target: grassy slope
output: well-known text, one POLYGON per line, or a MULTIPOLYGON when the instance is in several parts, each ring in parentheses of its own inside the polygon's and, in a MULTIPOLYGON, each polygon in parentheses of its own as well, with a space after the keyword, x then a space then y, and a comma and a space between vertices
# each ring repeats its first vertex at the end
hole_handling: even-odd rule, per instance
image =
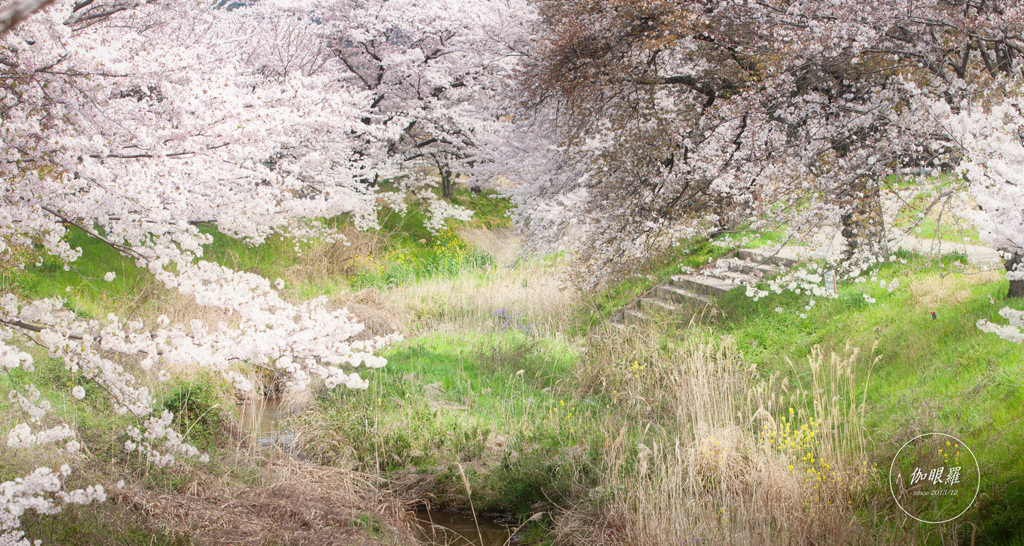
POLYGON ((757 363, 764 373, 780 372, 806 385, 809 375, 804 359, 816 343, 839 351, 849 341, 867 355, 875 344, 882 357, 867 376, 871 358, 862 358, 858 376, 866 386, 867 420, 877 464, 886 467, 901 444, 920 432, 944 432, 959 437, 974 450, 982 469, 982 487, 977 510, 968 515, 983 529, 980 537, 996 543, 1019 535, 1024 526, 1020 502, 1024 497, 1024 428, 1019 425, 1024 405, 1024 360, 1019 346, 980 331, 975 324, 980 317, 1002 324, 998 311, 1005 305, 1024 310, 1024 301, 1005 301, 1006 280, 971 284, 958 277, 948 277, 943 284, 938 280, 940 272, 913 258, 908 264, 884 267, 880 279, 901 278, 902 286, 891 293, 874 285, 841 285, 838 300, 819 300, 811 312, 803 308, 807 300, 796 296, 773 296, 756 303, 734 290, 720 302, 726 316, 718 331, 735 336, 748 358, 757 363), (909 284, 931 282, 936 289, 953 291, 961 301, 929 304, 912 295, 909 284), (878 301, 869 305, 862 296, 866 292, 878 301))
MULTIPOLYGON (((902 286, 891 293, 877 285, 842 284, 838 299, 819 299, 810 311, 805 298, 791 294, 752 301, 736 290, 717 302, 722 313, 712 321, 715 335, 733 335, 746 358, 757 364, 763 377, 780 374, 796 384, 809 385, 810 375, 805 358, 816 344, 841 352, 848 340, 865 355, 883 355, 869 373, 870 358, 862 356, 858 390, 866 388, 867 418, 873 460, 883 468, 902 443, 919 432, 944 431, 963 438, 982 462, 983 490, 976 508, 967 516, 981 527, 977 543, 999 543, 1016 535, 1023 521, 1019 506, 1024 432, 1018 425, 1022 400, 1020 348, 976 328, 978 317, 1000 322, 997 312, 1005 303, 1006 281, 975 282, 971 277, 950 276, 911 256, 908 263, 885 265, 879 279, 901 278, 902 286), (951 296, 946 303, 930 304, 927 298, 936 293, 951 296), (875 296, 877 303, 867 304, 864 293, 875 296)), ((554 498, 571 499, 573 491, 598 482, 590 469, 600 461, 593 447, 607 440, 607 432, 632 413, 603 395, 582 397, 578 368, 588 366, 579 353, 587 329, 605 319, 614 309, 685 264, 695 267, 726 250, 703 242, 693 242, 649 275, 618 284, 583 309, 565 331, 578 341, 571 344, 547 338, 534 340, 512 331, 489 334, 434 335, 401 343, 386 353, 391 364, 371 382, 381 403, 375 408, 333 399, 322 403, 336 411, 328 430, 347 430, 337 423, 352 420, 364 423, 329 441, 339 446, 360 437, 384 436, 375 447, 365 446, 358 456, 387 472, 418 471, 441 476, 436 492, 444 500, 466 502, 454 473, 454 463, 469 463, 479 506, 523 511, 529 503, 554 498), (553 427, 550 417, 564 402, 570 404, 581 418, 574 427, 553 427), (514 439, 501 462, 487 461, 488 435, 514 439), (527 378, 538 362, 546 372, 542 383, 520 379, 512 368, 525 369, 527 378), (460 408, 437 407, 433 397, 440 396, 460 408), (523 464, 521 454, 540 452, 540 457, 523 464), (441 395, 423 386, 440 382, 441 395), (496 368, 495 360, 518 363, 496 368), (436 443, 447 436, 456 444, 436 443)), ((652 355, 641 351, 619 357, 643 360, 652 355)), ((668 334, 660 345, 674 345, 677 332, 668 334)), ((1009 302, 1020 309, 1024 302, 1009 302)))
POLYGON ((558 473, 567 471, 573 461, 558 459, 564 448, 585 443, 580 435, 594 435, 591 400, 575 400, 562 384, 577 356, 573 348, 553 339, 534 339, 519 333, 501 332, 494 334, 434 334, 404 342, 385 352, 390 364, 370 377, 372 388, 366 393, 331 393, 321 397, 318 404, 323 413, 310 415, 304 424, 311 455, 333 462, 346 450, 362 463, 395 477, 409 471, 431 475, 437 480, 432 490, 437 504, 464 509, 466 501, 456 464, 464 464, 473 490, 477 509, 527 513, 530 505, 550 497, 567 499, 572 480, 558 480, 558 473), (372 438, 371 442, 353 442, 355 438, 372 438))
POLYGON ((76 228, 72 228, 68 240, 72 248, 81 247, 84 255, 65 271, 57 259, 48 257, 41 259, 38 265, 30 265, 23 271, 12 273, 0 281, 3 291, 12 291, 26 298, 62 297, 68 301, 68 307, 77 311, 80 315, 92 318, 100 318, 109 312, 123 309, 137 302, 140 296, 146 293, 145 289, 152 281, 152 277, 147 271, 137 268, 132 260, 125 258, 103 243, 90 237, 76 228), (106 282, 103 277, 109 272, 116 273, 113 282, 106 282))
MULTIPOLYGON (((933 185, 931 190, 918 192, 910 198, 906 208, 894 222, 894 226, 907 231, 918 238, 956 243, 981 244, 977 227, 970 221, 946 209, 943 203, 938 203, 925 215, 922 211, 933 202, 935 193, 952 189, 957 182, 946 175, 928 178, 933 185)), ((889 177, 886 182, 895 188, 906 189, 914 182, 900 180, 895 177, 889 177)))
MULTIPOLYGON (((409 472, 434 476, 431 491, 440 502, 463 507, 466 501, 456 465, 465 465, 478 508, 527 512, 532 504, 575 502, 588 496, 587 488, 598 483, 599 447, 622 422, 638 417, 658 419, 582 386, 579 370, 587 365, 585 336, 619 307, 684 264, 695 268, 726 250, 703 241, 690 241, 662 263, 652 265, 650 276, 626 280, 583 306, 561 334, 527 335, 515 324, 530 324, 529 316, 514 319, 512 328, 489 325, 458 333, 431 333, 388 348, 389 366, 370 375, 370 391, 320 394, 316 412, 304 415, 296 426, 308 432, 309 454, 328 464, 353 459, 400 484, 409 472)), ((863 285, 842 285, 839 299, 821 300, 808 312, 805 299, 794 295, 773 296, 755 303, 735 291, 718 301, 722 314, 714 320, 715 334, 729 334, 765 377, 777 372, 799 383, 809 381, 804 358, 816 343, 840 350, 849 339, 867 355, 876 342, 883 359, 873 368, 867 385, 868 421, 875 460, 885 462, 903 441, 919 431, 944 431, 962 437, 982 461, 983 491, 976 509, 966 516, 981 526, 978 544, 1008 541, 1023 525, 1024 428, 1018 426, 1023 402, 1021 348, 978 330, 974 323, 983 316, 998 323, 1006 281, 958 286, 950 290, 960 295, 936 306, 918 301, 905 278, 932 283, 939 273, 912 259, 907 265, 887 265, 882 278, 901 277, 903 285, 893 293, 863 285), (874 294, 879 303, 867 305, 860 293, 874 294)), ((101 316, 108 312, 134 312, 159 303, 149 276, 105 247, 74 233, 71 241, 87 251, 73 271, 65 272, 49 262, 16 278, 12 286, 27 297, 65 295, 82 315, 101 316), (118 273, 113 283, 101 281, 107 270, 118 273)), ((416 209, 409 218, 387 217, 380 233, 389 234, 375 268, 349 279, 317 278, 294 290, 296 295, 331 293, 355 285, 383 289, 439 276, 476 275, 486 259, 464 259, 436 268, 452 253, 414 225, 416 209)), ((218 236, 206 256, 226 265, 286 279, 304 258, 289 241, 275 240, 254 248, 218 236)), ((489 196, 459 195, 490 206, 474 223, 479 227, 503 226, 505 205, 489 196)), ((627 366, 613 372, 630 379, 629 362, 646 358, 642 348, 619 357, 627 366)), ((58 399, 67 380, 56 367, 47 396, 58 399)), ((152 486, 171 490, 182 484, 154 473, 148 475, 152 486)), ((82 419, 101 418, 102 407, 82 419)), ((38 531, 49 524, 29 522, 38 531)), ((5 480, 14 472, 4 466, 5 480)), ((857 374, 865 382, 867 369, 857 374)))

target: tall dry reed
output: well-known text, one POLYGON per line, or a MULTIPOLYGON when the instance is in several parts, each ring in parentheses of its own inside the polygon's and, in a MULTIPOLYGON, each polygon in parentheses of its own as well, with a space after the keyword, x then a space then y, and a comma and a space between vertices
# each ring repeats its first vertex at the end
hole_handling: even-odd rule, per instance
POLYGON ((816 349, 807 360, 813 383, 805 388, 787 386, 776 377, 764 379, 753 366, 743 361, 732 339, 712 340, 709 335, 692 333, 677 347, 655 341, 663 336, 642 331, 627 338, 610 333, 591 349, 591 356, 610 370, 602 389, 633 409, 633 422, 626 423, 607 441, 604 458, 604 481, 590 499, 557 518, 558 539, 564 543, 652 545, 677 544, 843 544, 857 541, 861 534, 851 504, 872 477, 866 466, 862 397, 858 396, 853 369, 858 357, 856 351, 830 356, 816 349), (626 351, 608 362, 609 347, 626 351))

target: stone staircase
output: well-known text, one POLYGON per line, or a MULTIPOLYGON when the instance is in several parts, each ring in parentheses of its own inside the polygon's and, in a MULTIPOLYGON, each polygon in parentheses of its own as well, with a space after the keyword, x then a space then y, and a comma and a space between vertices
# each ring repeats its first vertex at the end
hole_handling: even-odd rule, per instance
POLYGON ((756 250, 740 249, 690 274, 674 275, 664 282, 652 288, 632 303, 613 315, 611 323, 620 328, 627 328, 631 325, 668 317, 680 320, 688 320, 711 304, 713 298, 724 294, 735 288, 757 283, 780 272, 782 268, 790 267, 796 263, 795 259, 779 255, 766 255, 756 250))

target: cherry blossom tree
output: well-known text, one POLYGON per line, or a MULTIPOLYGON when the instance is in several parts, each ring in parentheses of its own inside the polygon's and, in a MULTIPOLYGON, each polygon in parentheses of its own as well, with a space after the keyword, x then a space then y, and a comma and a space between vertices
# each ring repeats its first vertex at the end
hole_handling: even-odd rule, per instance
MULTIPOLYGON (((1004 200, 1015 183, 973 144, 960 142, 952 117, 968 110, 984 115, 1006 135, 1015 135, 1012 122, 988 112, 994 104, 1017 104, 1021 76, 1022 10, 1018 3, 939 0, 910 3, 887 0, 767 2, 642 2, 549 0, 538 3, 547 32, 518 80, 524 96, 518 121, 546 141, 561 164, 557 174, 537 173, 520 179, 537 181, 519 190, 521 224, 547 226, 571 212, 578 238, 577 283, 586 286, 631 270, 632 264, 663 249, 677 236, 779 228, 792 241, 810 241, 838 230, 847 245, 836 256, 849 272, 857 272, 888 253, 892 235, 885 230, 886 175, 921 168, 964 172, 972 192, 1004 200), (970 164, 986 165, 987 180, 970 164)), ((1018 200, 1005 208, 981 205, 995 226, 1022 208, 1018 200)), ((999 154, 1020 143, 1009 137, 999 154)), ((524 159, 521 164, 552 165, 524 159)))
MULTIPOLYGON (((264 366, 288 377, 288 388, 301 389, 318 380, 327 387, 365 388, 368 384, 352 368, 384 366, 385 360, 374 353, 397 336, 353 341, 363 327, 346 311, 329 309, 324 298, 296 304, 281 298, 282 283, 203 261, 203 247, 212 241, 198 226, 210 222, 222 233, 255 245, 274 235, 331 240, 342 238, 319 220, 346 214, 358 228, 375 227, 378 202, 401 210, 407 191, 428 200, 429 226, 437 230, 446 217, 467 217, 470 212, 433 198, 429 179, 401 181, 398 192, 378 193, 377 177, 402 174, 405 161, 429 157, 443 175, 444 194, 450 195, 454 172, 474 166, 480 138, 504 125, 493 106, 528 43, 534 9, 519 0, 413 2, 284 0, 240 4, 115 0, 57 0, 33 15, 46 2, 16 0, 0 9, 0 66, 0 166, 4 204, 0 212, 0 247, 3 269, 30 267, 48 253, 71 267, 82 251, 68 244, 68 231, 76 228, 133 259, 165 286, 231 315, 231 324, 173 324, 164 316, 151 323, 112 316, 89 321, 64 308, 64 300, 25 301, 10 293, 0 299, 0 352, 6 369, 33 370, 32 359, 16 345, 28 339, 63 361, 70 372, 100 388, 128 423, 126 449, 159 466, 175 462, 175 457, 203 457, 170 427, 171 413, 154 414, 154 398, 139 374, 168 379, 167 365, 201 365, 221 373, 241 390, 252 388, 237 366, 264 366)), ((79 449, 74 430, 48 413, 49 403, 32 384, 16 385, 11 395, 31 419, 8 432, 9 447, 61 443, 69 453, 79 449)), ((102 500, 103 488, 62 494, 55 473, 42 468, 30 477, 4 484, 4 513, 30 506, 45 514, 54 509, 53 499, 102 500)), ((17 516, 0 527, 0 541, 19 543, 17 516)), ((70 392, 75 400, 86 396, 79 385, 70 392)))
MULTIPOLYGON (((367 383, 353 368, 383 366, 385 360, 372 353, 397 337, 351 341, 363 328, 346 310, 330 310, 324 298, 296 304, 285 300, 268 279, 203 261, 203 247, 212 240, 198 229, 200 223, 213 222, 221 232, 255 244, 274 234, 339 239, 316 219, 348 214, 359 228, 376 225, 376 196, 361 180, 380 166, 389 138, 384 127, 362 124, 367 93, 354 92, 335 76, 342 69, 328 47, 327 28, 308 7, 268 3, 228 11, 190 2, 76 2, 58 0, 3 35, 0 52, 0 170, 3 175, 0 238, 5 268, 30 267, 44 251, 71 265, 83 252, 67 243, 68 230, 77 228, 132 258, 162 284, 232 316, 232 325, 173 324, 164 317, 151 324, 110 315, 104 320, 86 320, 65 309, 63 300, 24 301, 11 294, 3 295, 0 325, 5 370, 33 371, 31 358, 17 347, 17 340, 31 340, 62 361, 72 374, 97 386, 127 421, 125 448, 158 465, 173 464, 176 456, 204 457, 171 428, 171 413, 154 414, 155 400, 139 373, 165 381, 171 364, 201 365, 221 373, 243 391, 252 387, 236 367, 247 364, 268 367, 289 378, 289 388, 302 389, 316 379, 328 387, 366 388, 367 383)), ((16 518, 1 522, 0 541, 19 542, 16 516, 28 505, 45 514, 54 509, 53 499, 102 500, 102 488, 83 493, 60 493, 60 481, 46 468, 24 479, 5 483, 1 511, 16 518)), ((69 453, 80 449, 73 430, 49 413, 49 404, 32 384, 16 385, 10 395, 31 419, 8 432, 9 448, 58 443, 69 453)))
POLYGON ((222 232, 257 243, 273 233, 333 237, 310 219, 350 214, 363 226, 374 224, 374 196, 358 179, 367 166, 360 156, 376 137, 358 121, 358 100, 321 71, 326 61, 309 16, 268 6, 229 12, 189 6, 146 4, 112 14, 76 30, 76 3, 53 6, 6 36, 7 75, 4 146, 5 202, 3 233, 10 246, 41 244, 49 251, 71 262, 80 254, 63 240, 68 226, 75 226, 135 259, 168 286, 196 295, 201 302, 248 314, 259 323, 278 310, 307 313, 259 292, 270 285, 201 261, 202 246, 210 240, 195 225, 213 221, 222 232))
MULTIPOLYGON (((944 114, 950 135, 963 151, 965 159, 960 166, 963 177, 970 181, 969 189, 978 206, 977 210, 970 210, 971 216, 979 226, 982 239, 1002 255, 1009 285, 1008 298, 1024 298, 1024 131, 1024 112, 1021 101, 1021 83, 1007 84, 1007 96, 995 103, 977 105, 963 104, 956 113, 944 111, 945 105, 941 103, 934 105, 944 114)), ((1024 312, 1007 307, 999 312, 1009 323, 1005 325, 998 325, 983 319, 978 321, 978 328, 1019 344, 1024 342, 1024 312)))
POLYGON ((438 169, 443 198, 451 199, 456 175, 470 171, 480 159, 481 141, 500 127, 498 103, 501 93, 528 47, 533 29, 532 7, 523 0, 493 0, 475 1, 453 0, 364 0, 334 5, 333 51, 345 68, 350 84, 369 93, 364 123, 388 128, 390 156, 399 161, 424 161, 438 169))
POLYGON ((53 0, 20 0, 11 2, 0 8, 0 33, 5 32, 38 10, 50 3, 53 0))
MULTIPOLYGON (((1014 89, 1011 95, 997 104, 983 105, 963 104, 955 114, 942 112, 947 120, 949 134, 963 151, 964 160, 959 167, 963 177, 971 182, 969 188, 979 208, 972 212, 972 217, 981 228, 980 233, 985 242, 1002 253, 1010 285, 1008 297, 1024 297, 1024 131, 1024 118, 1019 89, 1014 89)), ((937 102, 935 108, 945 109, 946 105, 937 102)))

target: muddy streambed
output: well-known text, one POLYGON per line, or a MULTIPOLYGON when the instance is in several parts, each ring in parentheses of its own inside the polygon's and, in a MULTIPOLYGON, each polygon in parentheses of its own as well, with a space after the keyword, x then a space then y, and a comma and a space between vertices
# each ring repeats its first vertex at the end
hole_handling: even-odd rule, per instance
MULTIPOLYGON (((424 544, 451 546, 514 546, 523 544, 514 533, 520 525, 514 517, 477 514, 475 522, 472 513, 427 510, 422 507, 412 514, 419 529, 419 538, 424 544)), ((291 412, 283 406, 280 399, 271 398, 240 404, 238 414, 241 427, 255 436, 261 448, 277 447, 289 452, 294 440, 294 435, 280 424, 291 412)))

